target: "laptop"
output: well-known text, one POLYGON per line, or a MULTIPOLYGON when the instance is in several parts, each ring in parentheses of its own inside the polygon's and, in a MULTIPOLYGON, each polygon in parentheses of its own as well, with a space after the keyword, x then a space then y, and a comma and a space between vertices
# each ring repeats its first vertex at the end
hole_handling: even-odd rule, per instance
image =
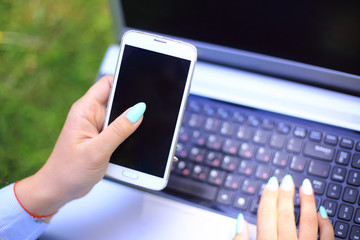
MULTIPOLYGON (((309 178, 313 185, 317 207, 324 206, 334 227, 336 239, 360 239, 360 38, 360 2, 345 3, 285 2, 237 1, 233 0, 215 1, 170 1, 166 0, 150 1, 143 0, 133 1, 109 0, 118 42, 126 30, 135 29, 168 36, 194 44, 198 50, 198 60, 178 142, 176 154, 178 161, 173 164, 168 186, 162 192, 151 192, 120 184, 112 179, 103 179, 85 198, 74 201, 66 206, 55 216, 49 229, 42 239, 62 238, 117 239, 231 239, 234 233, 235 219, 241 211, 250 225, 252 239, 256 238, 256 212, 262 191, 269 177, 276 176, 280 181, 287 172, 293 176, 297 191, 304 178, 309 178)), ((108 48, 99 71, 98 78, 106 74, 114 74, 119 47, 116 43, 108 48)), ((297 224, 299 220, 299 194, 295 195, 294 205, 297 224)))

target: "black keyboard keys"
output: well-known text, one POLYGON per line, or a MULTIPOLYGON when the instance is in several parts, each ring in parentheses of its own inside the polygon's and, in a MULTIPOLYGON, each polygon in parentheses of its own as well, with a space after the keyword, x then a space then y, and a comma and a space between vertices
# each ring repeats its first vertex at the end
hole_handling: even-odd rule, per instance
POLYGON ((326 195, 331 198, 335 199, 339 199, 341 194, 342 188, 342 186, 338 184, 332 183, 330 183, 328 187, 326 195))
POLYGON ((341 204, 339 208, 338 217, 339 218, 343 220, 347 220, 348 221, 352 219, 353 211, 354 211, 354 207, 346 204, 341 204))
POLYGON ((305 144, 304 151, 304 155, 318 159, 328 161, 332 161, 334 154, 334 149, 330 147, 325 146, 312 142, 306 142, 305 144))
POLYGON ((309 165, 308 169, 308 173, 313 175, 316 176, 326 178, 328 177, 330 169, 330 165, 326 163, 321 162, 313 160, 312 160, 309 165))
POLYGON ((345 223, 346 222, 337 221, 334 226, 334 233, 336 237, 345 238, 346 238, 349 228, 349 224, 345 223))
POLYGON ((349 187, 345 187, 342 199, 343 199, 343 201, 350 203, 355 203, 357 199, 358 195, 358 190, 354 188, 349 187))

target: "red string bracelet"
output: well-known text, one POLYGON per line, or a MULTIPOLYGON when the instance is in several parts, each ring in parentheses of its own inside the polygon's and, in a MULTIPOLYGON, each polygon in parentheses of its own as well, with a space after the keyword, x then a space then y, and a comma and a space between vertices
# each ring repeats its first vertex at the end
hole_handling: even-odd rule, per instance
POLYGON ((36 220, 40 220, 38 219, 44 220, 44 219, 52 216, 56 214, 57 212, 57 211, 51 214, 42 216, 36 215, 29 212, 21 203, 16 193, 15 189, 16 185, 19 181, 16 181, 14 185, 14 193, 17 200, 21 207, 31 216, 36 220))

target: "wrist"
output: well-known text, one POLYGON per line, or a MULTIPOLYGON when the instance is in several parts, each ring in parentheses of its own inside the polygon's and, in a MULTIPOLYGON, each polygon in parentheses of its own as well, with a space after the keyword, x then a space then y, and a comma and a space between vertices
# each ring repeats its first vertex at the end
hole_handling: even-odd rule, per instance
POLYGON ((40 179, 39 179, 37 175, 34 175, 17 182, 14 186, 14 192, 17 199, 19 203, 26 212, 35 218, 45 218, 50 217, 56 213, 65 203, 62 202, 61 199, 57 198, 53 191, 47 185, 47 183, 40 179))

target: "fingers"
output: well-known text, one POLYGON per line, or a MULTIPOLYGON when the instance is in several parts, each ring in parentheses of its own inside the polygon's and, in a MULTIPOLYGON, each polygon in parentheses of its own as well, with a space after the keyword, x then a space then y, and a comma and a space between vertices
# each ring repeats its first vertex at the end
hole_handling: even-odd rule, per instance
POLYGON ((299 240, 313 239, 317 239, 318 227, 318 221, 317 217, 315 200, 313 190, 309 179, 305 179, 302 184, 299 190, 301 207, 300 212, 299 237, 299 240))
POLYGON ((317 215, 318 224, 320 232, 320 240, 334 240, 334 231, 331 223, 329 219, 328 218, 325 208, 322 206, 320 206, 319 211, 317 215))
POLYGON ((136 130, 142 121, 143 115, 146 109, 145 103, 138 103, 123 113, 98 135, 94 143, 97 148, 102 149, 102 152, 109 157, 120 144, 136 130))
POLYGON ((268 182, 268 183, 264 189, 261 198, 257 214, 257 239, 277 239, 277 203, 278 187, 279 183, 276 177, 271 177, 268 182))
POLYGON ((250 234, 249 227, 247 221, 244 220, 243 214, 240 213, 238 216, 236 226, 236 234, 233 240, 250 240, 250 234))
POLYGON ((285 175, 281 184, 279 192, 278 197, 277 213, 278 239, 297 239, 296 226, 295 222, 294 209, 294 203, 293 199, 294 199, 295 186, 291 175, 285 175))
POLYGON ((85 95, 85 97, 90 97, 91 99, 95 99, 95 101, 103 105, 104 105, 107 103, 110 93, 112 83, 113 79, 113 76, 109 75, 105 75, 100 79, 89 89, 85 95))

